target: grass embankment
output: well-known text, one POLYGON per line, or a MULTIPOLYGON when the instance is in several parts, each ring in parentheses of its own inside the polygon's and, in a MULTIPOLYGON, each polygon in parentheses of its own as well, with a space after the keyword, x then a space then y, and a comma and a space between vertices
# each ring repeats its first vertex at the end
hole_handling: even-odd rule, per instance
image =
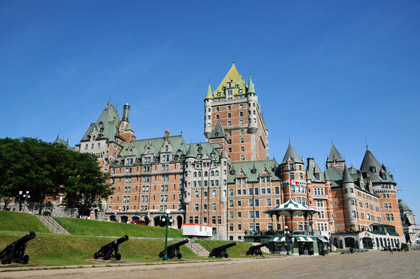
MULTIPOLYGON (((71 235, 88 236, 120 236, 127 235, 131 237, 165 238, 166 229, 162 227, 157 227, 122 223, 110 222, 71 218, 56 218, 57 222, 67 230, 71 235)), ((168 229, 168 238, 183 238, 181 231, 173 229, 168 229)))
POLYGON ((30 214, 17 212, 10 212, 0 211, 0 231, 15 232, 21 232, 28 233, 29 231, 33 231, 37 233, 50 233, 47 227, 43 224, 39 220, 36 216, 30 214))
MULTIPOLYGON (((27 246, 26 253, 30 256, 29 265, 82 265, 98 263, 107 263, 118 262, 114 260, 109 261, 93 260, 93 254, 99 250, 101 246, 108 244, 116 238, 106 238, 52 234, 50 235, 43 234, 37 235, 35 239, 29 241, 27 246)), ((122 260, 118 261, 119 263, 132 262, 154 262, 163 260, 157 256, 164 248, 164 241, 158 240, 148 240, 130 239, 119 246, 119 251, 122 255, 122 260)), ((4 249, 4 247, 22 237, 23 235, 19 233, 0 232, 0 249, 4 249)), ((200 258, 183 245, 180 249, 184 259, 200 258)), ((171 261, 179 261, 177 258, 171 261)), ((170 241, 168 245, 174 243, 170 241)))
MULTIPOLYGON (((248 243, 237 241, 235 246, 231 247, 227 249, 227 252, 230 258, 231 257, 237 258, 240 257, 250 257, 246 255, 247 250, 253 245, 248 243)), ((228 244, 234 242, 232 241, 226 241, 206 240, 201 240, 197 241, 199 243, 206 249, 211 253, 212 249, 220 246, 228 244)))

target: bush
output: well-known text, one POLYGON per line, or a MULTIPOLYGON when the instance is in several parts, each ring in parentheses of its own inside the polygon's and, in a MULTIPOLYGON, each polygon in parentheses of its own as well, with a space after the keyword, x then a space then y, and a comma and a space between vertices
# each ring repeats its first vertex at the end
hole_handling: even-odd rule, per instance
POLYGON ((409 251, 409 247, 407 243, 401 243, 401 250, 404 251, 409 251))

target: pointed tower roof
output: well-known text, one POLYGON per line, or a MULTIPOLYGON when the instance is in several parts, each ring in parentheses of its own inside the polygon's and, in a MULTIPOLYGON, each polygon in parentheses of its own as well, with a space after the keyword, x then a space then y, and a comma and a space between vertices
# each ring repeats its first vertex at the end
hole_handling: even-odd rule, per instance
POLYGON ((381 170, 382 166, 370 151, 371 150, 367 149, 361 165, 360 169, 362 172, 366 172, 371 171, 371 167, 375 167, 377 172, 378 172, 381 170))
POLYGON ((306 178, 309 179, 314 182, 325 182, 324 179, 324 175, 323 173, 313 158, 308 158, 307 161, 307 165, 306 178))
POLYGON ((222 159, 227 159, 227 156, 225 151, 223 147, 222 150, 220 157, 222 159))
POLYGON ((292 146, 290 142, 289 141, 289 145, 286 152, 284 157, 281 163, 281 164, 285 164, 289 158, 292 158, 294 163, 295 162, 303 163, 303 160, 298 156, 296 152, 292 146))
POLYGON ((235 65, 234 61, 230 69, 220 84, 217 88, 213 93, 213 98, 217 98, 226 97, 224 88, 226 87, 227 83, 231 81, 234 88, 233 90, 234 95, 239 95, 244 94, 246 93, 248 88, 246 83, 243 78, 239 73, 235 65))
POLYGON ((213 99, 213 97, 211 87, 210 80, 209 82, 206 96, 205 100, 206 99, 213 99))
POLYGON ((353 183, 354 181, 349 171, 345 165, 343 173, 343 178, 342 182, 343 184, 346 183, 353 183))
POLYGON ((338 161, 336 162, 341 162, 345 161, 342 157, 341 155, 336 148, 334 144, 332 144, 331 149, 329 155, 327 159, 327 163, 333 162, 338 161))
POLYGON ((186 158, 195 158, 193 147, 193 145, 194 144, 190 143, 189 148, 186 155, 186 158))
POLYGON ((251 75, 250 74, 248 88, 248 93, 256 93, 255 91, 255 87, 253 82, 252 81, 251 75))
POLYGON ((225 138, 225 133, 221 123, 220 120, 216 123, 216 124, 215 128, 214 128, 209 137, 210 138, 225 138))

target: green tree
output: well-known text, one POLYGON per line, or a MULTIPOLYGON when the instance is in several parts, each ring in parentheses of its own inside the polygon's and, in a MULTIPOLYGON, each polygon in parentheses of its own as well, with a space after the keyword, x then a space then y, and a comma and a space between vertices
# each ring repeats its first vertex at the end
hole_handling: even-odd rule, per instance
POLYGON ((70 150, 64 145, 57 143, 51 144, 32 138, 28 138, 14 139, 6 138, 0 140, 0 196, 5 202, 5 209, 12 198, 17 198, 19 191, 29 191, 31 196, 30 201, 40 203, 39 211, 41 212, 44 202, 48 198, 56 199, 59 193, 64 194, 67 202, 67 206, 71 208, 77 208, 80 214, 88 214, 92 208, 100 206, 101 198, 105 198, 112 194, 112 186, 106 183, 108 176, 101 172, 96 158, 93 154, 81 153, 70 150))
POLYGON ((73 167, 73 174, 69 177, 64 189, 66 197, 67 206, 71 208, 77 208, 80 215, 89 215, 91 210, 96 207, 101 208, 102 199, 106 198, 114 192, 111 185, 107 183, 108 175, 101 172, 100 167, 94 154, 86 153, 80 153, 74 152, 72 161, 73 167))

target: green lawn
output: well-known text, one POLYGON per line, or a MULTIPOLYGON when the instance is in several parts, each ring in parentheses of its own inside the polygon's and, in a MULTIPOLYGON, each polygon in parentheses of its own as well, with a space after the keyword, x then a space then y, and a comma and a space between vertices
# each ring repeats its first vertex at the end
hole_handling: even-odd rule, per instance
MULTIPOLYGON (((120 236, 127 235, 130 237, 140 237, 163 238, 165 237, 165 228, 161 227, 158 227, 139 225, 111 222, 90 220, 73 218, 56 218, 57 222, 67 230, 71 235, 90 236, 120 236)), ((183 238, 182 233, 180 230, 168 229, 168 238, 183 238)))
POLYGON ((0 231, 19 232, 28 233, 29 231, 33 231, 37 233, 51 233, 39 220, 36 216, 26 213, 14 212, 10 212, 0 211, 0 231))
MULTIPOLYGON (((138 262, 159 262, 163 260, 157 256, 164 248, 164 241, 156 240, 130 239, 119 246, 119 251, 122 255, 122 259, 118 262, 114 259, 109 261, 98 260, 94 260, 93 256, 102 246, 112 242, 116 238, 110 238, 64 235, 45 235, 37 235, 35 239, 29 241, 27 244, 26 254, 30 256, 29 265, 81 265, 99 263, 120 262, 121 263, 133 261, 138 262)), ((0 232, 0 251, 8 245, 24 235, 18 233, 0 232)), ((181 246, 181 252, 184 259, 200 259, 188 249, 187 245, 181 246)), ((181 261, 176 258, 169 261, 181 261)), ((175 242, 169 242, 169 245, 175 242)))

